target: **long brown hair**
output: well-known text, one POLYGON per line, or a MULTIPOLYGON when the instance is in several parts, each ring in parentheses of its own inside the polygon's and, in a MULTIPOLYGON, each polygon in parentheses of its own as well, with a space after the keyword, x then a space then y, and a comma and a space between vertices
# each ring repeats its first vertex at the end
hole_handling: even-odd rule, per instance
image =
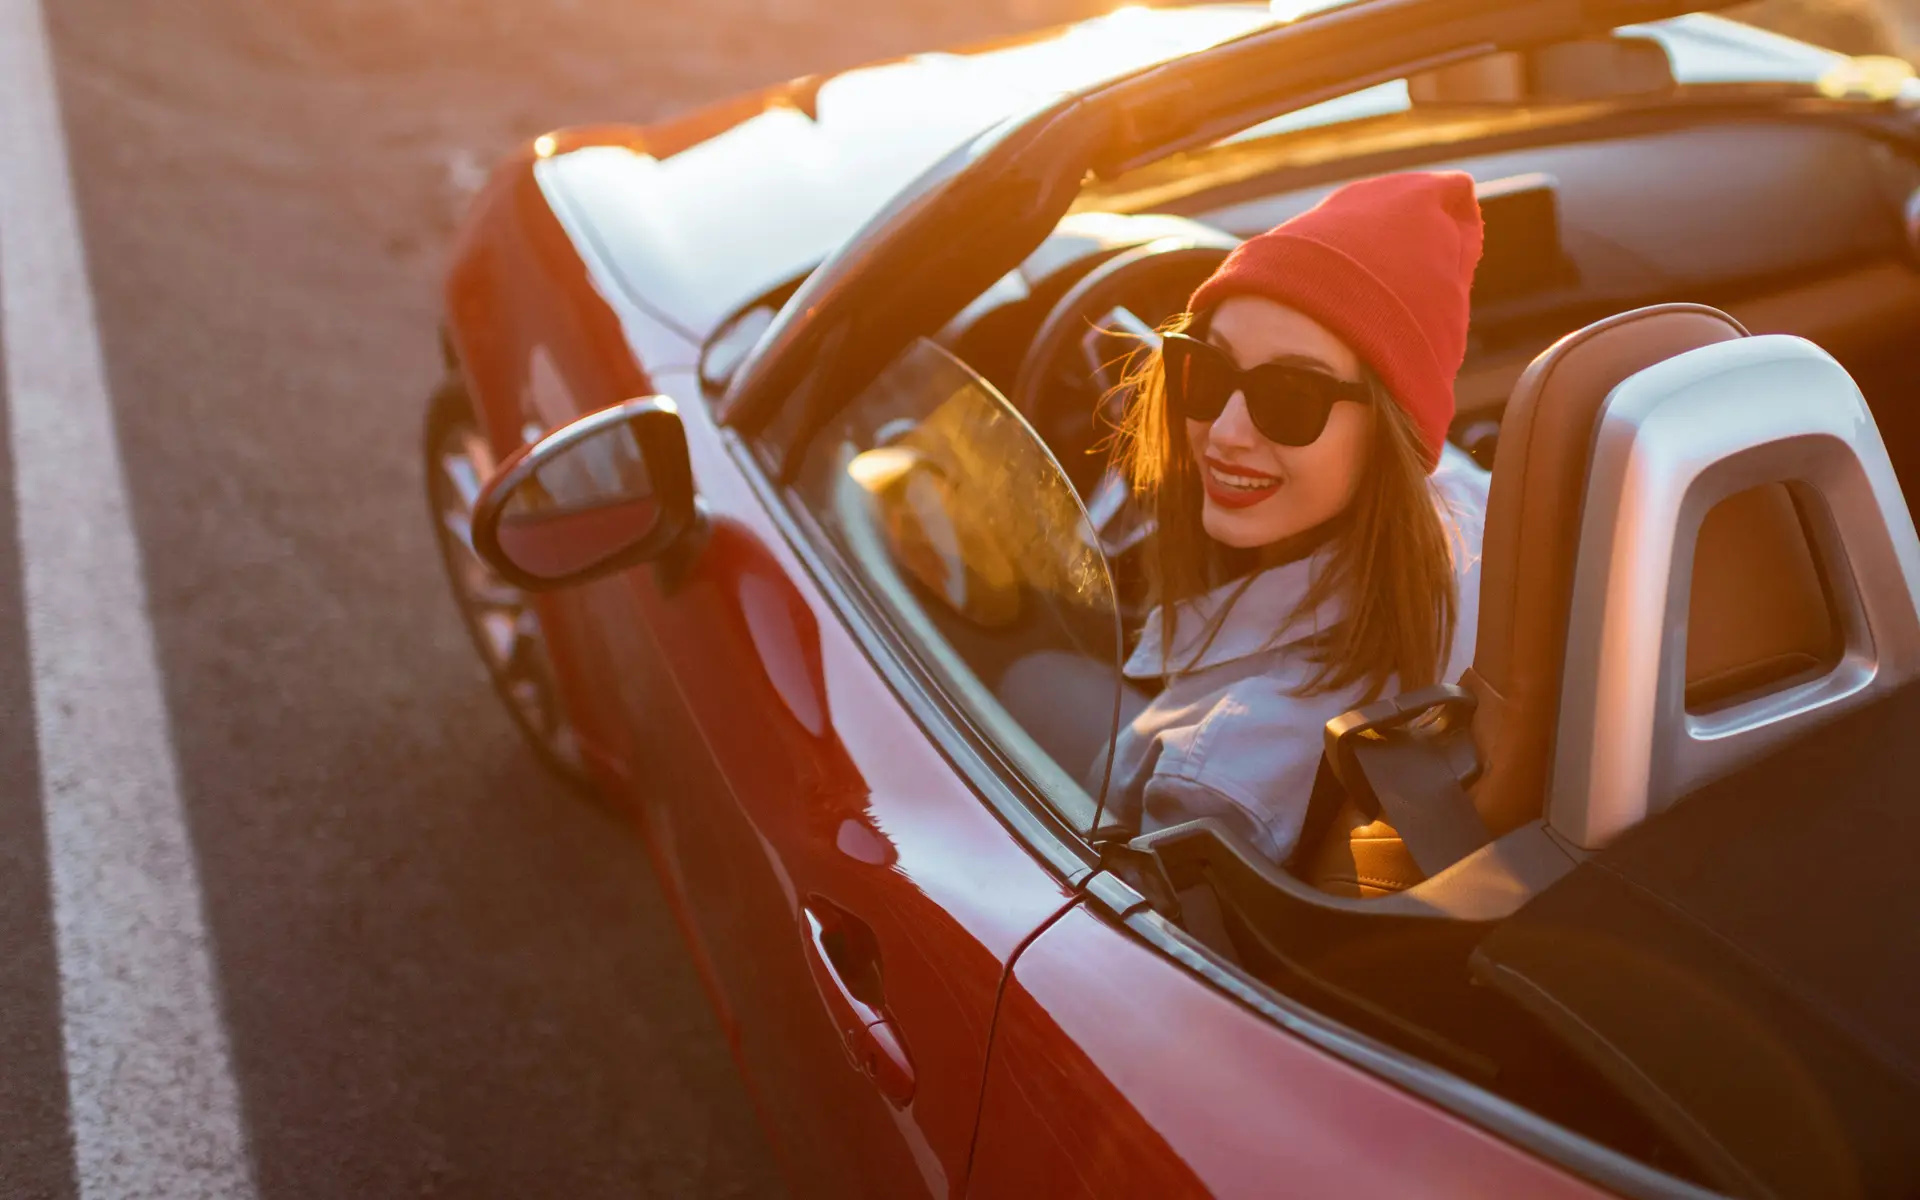
MULTIPOLYGON (((1324 568, 1316 571, 1296 611, 1275 622, 1274 635, 1336 595, 1344 598, 1344 619, 1314 642, 1316 670, 1295 694, 1311 697, 1365 683, 1364 703, 1378 698, 1392 678, 1404 692, 1431 685, 1442 670, 1458 617, 1452 555, 1460 551, 1431 487, 1423 449, 1414 426, 1369 369, 1364 374, 1375 399, 1367 467, 1329 548, 1324 568)), ((1147 557, 1152 596, 1160 608, 1164 672, 1169 668, 1178 608, 1221 583, 1223 552, 1206 534, 1202 522, 1203 492, 1183 421, 1168 411, 1163 362, 1157 351, 1144 355, 1121 385, 1131 395, 1114 444, 1115 462, 1154 511, 1157 530, 1147 557)), ((1195 315, 1186 312, 1165 323, 1161 332, 1184 332, 1196 325, 1195 315)), ((1232 607, 1232 599, 1216 614, 1209 640, 1232 607)))

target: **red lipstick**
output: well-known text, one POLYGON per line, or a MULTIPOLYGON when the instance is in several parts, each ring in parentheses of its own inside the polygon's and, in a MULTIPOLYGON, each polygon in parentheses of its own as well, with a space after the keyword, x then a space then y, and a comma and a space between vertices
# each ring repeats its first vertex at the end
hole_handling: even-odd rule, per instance
POLYGON ((1275 494, 1283 485, 1283 481, 1276 478, 1267 486, 1256 489, 1230 487, 1220 484, 1214 477, 1213 472, 1216 468, 1226 474, 1265 477, 1265 473, 1242 470, 1206 457, 1200 475, 1206 495, 1216 505, 1225 509, 1243 509, 1259 503, 1275 494))

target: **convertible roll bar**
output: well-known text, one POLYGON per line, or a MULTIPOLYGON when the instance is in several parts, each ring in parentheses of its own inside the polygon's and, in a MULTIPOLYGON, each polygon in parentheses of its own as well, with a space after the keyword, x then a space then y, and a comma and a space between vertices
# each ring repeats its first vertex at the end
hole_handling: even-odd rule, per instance
POLYGON ((1692 791, 1827 721, 1920 676, 1920 539, 1875 423, 1857 385, 1828 353, 1800 338, 1769 334, 1702 347, 1650 367, 1621 383, 1605 403, 1584 502, 1547 826, 1575 848, 1595 849, 1692 791), (1695 548, 1703 521, 1717 503, 1749 489, 1777 482, 1789 486, 1840 629, 1840 654, 1823 673, 1708 712, 1690 712, 1686 702, 1686 643, 1695 548))

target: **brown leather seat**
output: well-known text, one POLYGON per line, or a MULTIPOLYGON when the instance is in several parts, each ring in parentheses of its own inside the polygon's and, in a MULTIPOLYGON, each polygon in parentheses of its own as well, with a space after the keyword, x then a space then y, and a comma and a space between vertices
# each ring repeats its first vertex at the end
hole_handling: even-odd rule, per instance
MULTIPOLYGON (((1608 395, 1626 378, 1656 363, 1699 347, 1747 335, 1731 317, 1704 306, 1671 304, 1621 314, 1577 331, 1543 352, 1520 379, 1501 423, 1483 545, 1482 584, 1475 662, 1462 681, 1479 700, 1472 727, 1483 770, 1471 796, 1490 833, 1496 837, 1542 816, 1559 708, 1583 503, 1599 418, 1608 395)), ((1709 513, 1697 542, 1687 644, 1688 709, 1703 710, 1829 663, 1838 646, 1838 632, 1796 504, 1785 485, 1772 484, 1733 496, 1709 513)), ((1424 878, 1390 826, 1366 819, 1349 805, 1310 860, 1310 881, 1337 895, 1377 896, 1405 889, 1424 878)))
POLYGON ((1692 712, 1709 711, 1795 679, 1823 672, 1837 663, 1842 643, 1841 629, 1804 528, 1803 516, 1786 484, 1770 484, 1740 492, 1716 505, 1704 519, 1694 558, 1687 633, 1686 706, 1692 712))

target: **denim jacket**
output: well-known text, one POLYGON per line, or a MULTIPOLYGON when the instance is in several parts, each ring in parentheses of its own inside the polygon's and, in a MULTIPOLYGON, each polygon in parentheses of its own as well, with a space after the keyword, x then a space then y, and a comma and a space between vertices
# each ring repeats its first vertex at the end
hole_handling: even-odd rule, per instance
MULTIPOLYGON (((1124 728, 1114 746, 1108 809, 1148 832, 1207 815, 1219 818, 1276 861, 1284 861, 1297 842, 1322 749, 1324 723, 1361 702, 1366 685, 1308 697, 1293 695, 1315 672, 1306 643, 1342 618, 1338 599, 1278 627, 1299 604, 1314 573, 1325 566, 1326 550, 1224 586, 1182 606, 1176 617, 1172 653, 1163 659, 1160 613, 1155 609, 1124 671, 1132 679, 1162 678, 1163 662, 1171 668, 1157 697, 1124 728), (1204 639, 1215 614, 1245 584, 1210 643, 1204 639)), ((1458 601, 1456 631, 1441 679, 1455 682, 1472 661, 1477 626, 1481 548, 1489 475, 1450 444, 1431 480, 1436 499, 1458 532, 1452 538, 1458 601)), ((1385 696, 1400 690, 1389 680, 1385 696)))

